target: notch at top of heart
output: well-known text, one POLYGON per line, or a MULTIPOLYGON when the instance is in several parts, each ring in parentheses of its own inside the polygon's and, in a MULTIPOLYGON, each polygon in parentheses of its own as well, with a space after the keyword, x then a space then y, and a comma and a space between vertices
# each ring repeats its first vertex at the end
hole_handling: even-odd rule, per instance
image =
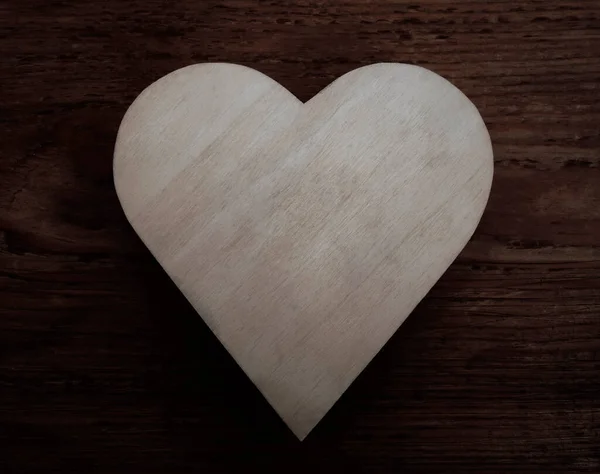
POLYGON ((486 205, 493 176, 493 155, 489 134, 475 106, 452 83, 421 67, 390 63, 376 64, 348 72, 304 104, 269 77, 244 66, 213 63, 186 67, 164 77, 145 89, 127 111, 120 128, 115 149, 114 174, 116 189, 128 219, 145 244, 252 381, 301 440, 317 424, 441 276, 471 237, 486 205))

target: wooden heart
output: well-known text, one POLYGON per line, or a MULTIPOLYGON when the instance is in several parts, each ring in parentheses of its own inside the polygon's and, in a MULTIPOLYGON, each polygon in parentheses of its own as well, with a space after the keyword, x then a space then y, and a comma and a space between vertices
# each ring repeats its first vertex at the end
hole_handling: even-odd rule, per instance
POLYGON ((475 106, 448 81, 423 68, 399 64, 378 64, 357 69, 336 80, 304 105, 279 84, 255 70, 232 64, 205 64, 186 67, 167 75, 144 90, 128 110, 120 127, 115 151, 114 176, 119 199, 132 226, 195 309, 299 439, 306 436, 377 353, 460 252, 473 233, 486 204, 492 180, 493 158, 489 134, 475 106))

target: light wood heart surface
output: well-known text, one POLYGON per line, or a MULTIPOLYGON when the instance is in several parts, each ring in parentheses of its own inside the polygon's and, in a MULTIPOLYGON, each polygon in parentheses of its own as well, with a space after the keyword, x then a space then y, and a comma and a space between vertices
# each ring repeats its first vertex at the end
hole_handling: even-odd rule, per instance
POLYGON ((200 64, 174 71, 145 89, 128 110, 122 122, 115 149, 114 176, 119 199, 132 226, 196 310, 281 417, 301 440, 308 434, 408 316, 460 252, 475 230, 489 195, 493 171, 492 148, 487 130, 475 106, 451 83, 424 68, 399 64, 378 64, 357 69, 341 77, 304 105, 281 85, 253 69, 231 64, 200 64))

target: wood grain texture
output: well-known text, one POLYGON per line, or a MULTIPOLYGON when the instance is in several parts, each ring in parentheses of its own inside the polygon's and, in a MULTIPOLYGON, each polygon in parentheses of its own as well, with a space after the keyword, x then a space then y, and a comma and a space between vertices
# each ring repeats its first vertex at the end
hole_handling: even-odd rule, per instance
POLYGON ((251 68, 233 64, 205 63, 176 70, 147 87, 131 105, 120 126, 114 152, 114 177, 117 194, 130 223, 155 257, 225 347, 294 433, 303 440, 415 308, 465 246, 477 226, 489 196, 493 172, 493 155, 488 130, 473 104, 448 81, 424 68, 403 64, 382 63, 359 68, 339 78, 304 104, 273 80, 251 68))
POLYGON ((145 1, 67 2, 30 0, 0 4, 0 157, 0 471, 5 472, 191 472, 283 472, 598 472, 600 424, 600 131, 600 5, 596 0, 411 2, 389 1, 145 1), (424 65, 452 81, 472 99, 488 125, 494 145, 495 175, 489 205, 472 242, 381 352, 303 444, 299 444, 225 352, 137 238, 121 212, 112 182, 112 153, 118 125, 129 104, 148 83, 181 66, 204 61, 243 63, 271 76, 304 101, 341 75, 360 66, 387 60, 424 65))

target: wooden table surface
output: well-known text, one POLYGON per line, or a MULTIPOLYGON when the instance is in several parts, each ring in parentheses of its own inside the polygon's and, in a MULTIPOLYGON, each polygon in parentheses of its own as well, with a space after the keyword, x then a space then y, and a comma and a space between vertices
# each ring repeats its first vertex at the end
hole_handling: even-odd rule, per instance
POLYGON ((293 472, 600 472, 600 2, 596 0, 457 0, 391 1, 111 0, 92 2, 21 0, 0 4, 0 473, 55 472, 100 473, 293 472), (304 443, 295 439, 202 322, 134 234, 120 209, 112 181, 112 150, 118 125, 128 105, 146 85, 174 69, 203 60, 242 63, 269 74, 305 101, 345 71, 374 62, 395 61, 423 65, 451 80, 475 102, 489 126, 495 149, 495 180, 488 208, 472 241, 424 301, 304 443))

